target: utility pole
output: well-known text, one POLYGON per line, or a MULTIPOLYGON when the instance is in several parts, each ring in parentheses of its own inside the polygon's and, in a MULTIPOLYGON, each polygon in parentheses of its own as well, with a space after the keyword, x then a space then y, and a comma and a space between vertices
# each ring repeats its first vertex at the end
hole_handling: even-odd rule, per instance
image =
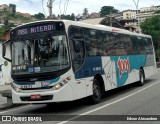
POLYGON ((54 1, 53 0, 49 0, 48 3, 47 7, 49 8, 49 18, 52 18, 52 8, 53 8, 52 4, 54 1))
POLYGON ((110 21, 110 25, 112 28, 112 14, 111 10, 109 15, 110 21))
POLYGON ((139 27, 139 31, 141 32, 141 28, 140 28, 139 16, 141 15, 139 13, 138 11, 140 11, 138 10, 138 3, 139 3, 139 0, 137 0, 137 2, 135 0, 133 0, 134 3, 136 7, 136 17, 138 21, 138 27, 139 27), (139 15, 138 15, 139 14, 139 15))

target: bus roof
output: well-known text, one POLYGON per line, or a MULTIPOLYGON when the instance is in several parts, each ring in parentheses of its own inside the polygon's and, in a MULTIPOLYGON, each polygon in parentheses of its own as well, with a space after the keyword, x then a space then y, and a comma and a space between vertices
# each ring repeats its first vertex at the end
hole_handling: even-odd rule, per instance
MULTIPOLYGON (((37 21, 23 24, 19 26, 16 27, 16 28, 30 24, 33 24, 39 22, 52 22, 50 21, 58 22, 62 22, 67 26, 69 27, 71 25, 82 27, 95 29, 100 30, 112 32, 117 33, 119 33, 133 35, 144 37, 148 37, 151 38, 151 36, 149 35, 142 34, 129 31, 129 30, 119 28, 113 27, 102 25, 94 25, 81 22, 77 21, 65 20, 40 20, 42 21, 37 21)), ((13 30, 15 29, 14 27, 13 30)))

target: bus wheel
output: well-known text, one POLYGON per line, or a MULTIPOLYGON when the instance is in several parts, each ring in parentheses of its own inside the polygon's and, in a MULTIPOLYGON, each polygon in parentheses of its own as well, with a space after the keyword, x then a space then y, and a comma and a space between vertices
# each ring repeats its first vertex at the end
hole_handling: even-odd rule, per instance
POLYGON ((139 76, 140 80, 139 81, 139 85, 142 86, 144 85, 145 77, 144 71, 141 69, 140 68, 139 76))
POLYGON ((93 84, 92 91, 93 89, 93 95, 91 97, 91 102, 94 104, 99 103, 101 101, 102 95, 101 90, 99 85, 99 81, 96 79, 94 79, 93 84))

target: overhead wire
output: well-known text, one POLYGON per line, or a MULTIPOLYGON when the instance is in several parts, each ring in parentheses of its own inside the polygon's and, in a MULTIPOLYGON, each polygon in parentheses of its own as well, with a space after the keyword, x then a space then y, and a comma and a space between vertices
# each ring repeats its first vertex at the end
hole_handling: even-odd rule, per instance
POLYGON ((59 6, 60 14, 60 19, 61 17, 61 2, 64 0, 60 0, 59 6))
POLYGON ((47 16, 44 10, 44 0, 42 0, 42 6, 44 15, 47 17, 47 16))
POLYGON ((64 4, 64 8, 63 11, 64 9, 63 13, 65 16, 65 12, 66 4, 67 0, 65 0, 64 4))
POLYGON ((69 0, 67 0, 67 4, 65 10, 65 15, 66 13, 68 8, 69 0))

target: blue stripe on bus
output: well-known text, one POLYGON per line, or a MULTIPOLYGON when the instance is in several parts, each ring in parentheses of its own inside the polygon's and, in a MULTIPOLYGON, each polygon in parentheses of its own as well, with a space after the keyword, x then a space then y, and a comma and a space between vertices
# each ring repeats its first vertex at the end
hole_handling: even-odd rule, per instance
POLYGON ((51 85, 52 83, 56 83, 60 78, 61 77, 57 77, 57 78, 50 80, 51 85))
POLYGON ((20 82, 14 81, 15 84, 20 85, 34 85, 36 83, 34 82, 20 82))
MULTIPOLYGON (((129 73, 133 71, 133 69, 139 70, 141 68, 139 67, 144 67, 146 62, 146 55, 132 55, 128 56, 114 56, 110 57, 112 62, 113 60, 115 63, 116 72, 117 84, 118 87, 122 86, 126 83, 127 79, 128 79, 129 73), (129 62, 129 71, 125 70, 124 71, 122 74, 120 74, 120 70, 117 63, 119 61, 117 60, 122 60, 123 63, 123 60, 128 60, 129 62)), ((102 61, 101 57, 90 57, 86 58, 86 59, 84 63, 80 68, 75 74, 75 78, 77 79, 89 77, 96 76, 94 75, 99 74, 104 75, 105 73, 102 67, 102 61)))
POLYGON ((93 76, 97 74, 101 74, 102 75, 104 74, 104 70, 102 68, 102 61, 101 57, 87 57, 85 60, 84 64, 80 68, 75 74, 75 79, 84 78, 93 76))

